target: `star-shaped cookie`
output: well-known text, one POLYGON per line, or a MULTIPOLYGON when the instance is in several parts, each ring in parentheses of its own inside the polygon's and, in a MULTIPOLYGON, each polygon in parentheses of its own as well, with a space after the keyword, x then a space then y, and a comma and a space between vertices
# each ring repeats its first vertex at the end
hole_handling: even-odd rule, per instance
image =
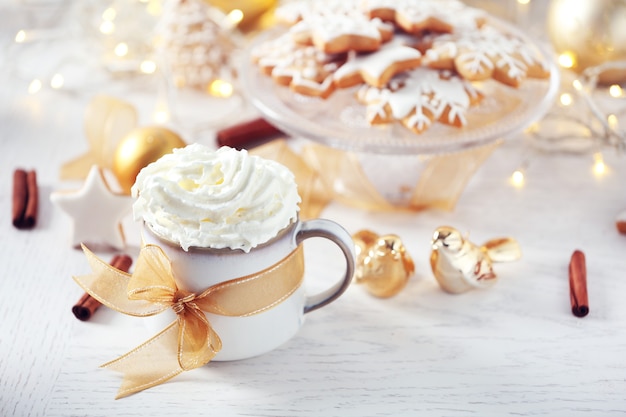
POLYGON ((102 170, 99 166, 93 164, 81 189, 70 192, 53 192, 50 197, 52 202, 72 218, 72 245, 78 248, 82 243, 103 246, 115 249, 123 249, 125 245, 125 239, 121 223, 124 216, 132 209, 132 197, 112 192, 107 183, 102 170))

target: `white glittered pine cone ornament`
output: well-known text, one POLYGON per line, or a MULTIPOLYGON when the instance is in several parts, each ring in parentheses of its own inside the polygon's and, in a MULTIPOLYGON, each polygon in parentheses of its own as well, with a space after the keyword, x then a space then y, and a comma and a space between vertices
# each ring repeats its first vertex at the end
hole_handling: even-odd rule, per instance
POLYGON ((164 69, 171 83, 178 88, 190 87, 194 89, 208 91, 212 82, 219 79, 232 80, 236 77, 233 61, 233 56, 236 49, 235 32, 228 27, 228 22, 223 13, 201 0, 164 0, 162 17, 156 26, 159 55, 164 69))

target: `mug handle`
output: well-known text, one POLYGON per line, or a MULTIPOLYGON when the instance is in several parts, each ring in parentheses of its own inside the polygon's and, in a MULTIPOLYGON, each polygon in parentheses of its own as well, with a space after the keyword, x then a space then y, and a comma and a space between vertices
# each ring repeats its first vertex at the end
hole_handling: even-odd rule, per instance
POLYGON ((338 224, 330 220, 324 219, 314 219, 301 222, 295 238, 298 245, 306 239, 314 237, 321 237, 330 240, 338 246, 342 251, 346 260, 346 269, 342 280, 323 292, 307 297, 304 308, 304 314, 308 313, 329 304, 343 294, 350 284, 355 270, 355 264, 356 262, 354 244, 352 238, 346 230, 338 224))

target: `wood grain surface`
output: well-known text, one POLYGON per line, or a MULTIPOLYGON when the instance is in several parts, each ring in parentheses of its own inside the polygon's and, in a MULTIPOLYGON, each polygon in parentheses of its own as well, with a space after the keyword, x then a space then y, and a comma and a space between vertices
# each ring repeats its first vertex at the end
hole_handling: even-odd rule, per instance
MULTIPOLYGON (((591 155, 542 154, 527 147, 520 136, 499 148, 471 180, 453 212, 371 213, 331 203, 322 216, 340 222, 351 234, 362 229, 399 234, 416 263, 416 272, 403 292, 391 299, 375 299, 359 286, 352 286, 338 301, 310 314, 298 335, 276 351, 250 360, 214 363, 186 373, 162 385, 121 400, 113 400, 121 377, 98 366, 124 353, 152 335, 140 320, 101 308, 89 323, 75 320, 70 309, 82 293, 70 276, 89 271, 82 253, 70 247, 70 218, 49 203, 50 191, 77 188, 80 184, 59 180, 59 165, 86 150, 82 114, 93 93, 104 92, 128 99, 139 108, 144 124, 154 105, 153 95, 123 82, 101 91, 96 88, 75 95, 45 90, 33 96, 26 93, 29 80, 5 73, 8 82, 0 88, 0 206, 4 212, 0 229, 0 416, 64 417, 95 416, 361 416, 626 416, 626 236, 616 232, 615 217, 626 208, 626 156, 607 150, 604 155, 609 171, 602 177, 593 176, 591 155), (499 236, 514 236, 522 246, 522 260, 493 266, 500 280, 492 289, 452 296, 440 290, 428 266, 430 237, 436 226, 452 225, 478 243, 499 236), (17 230, 10 223, 12 171, 18 167, 37 170, 40 189, 40 218, 34 230, 17 230), (590 314, 583 319, 572 316, 569 302, 568 262, 575 248, 586 252, 590 314), (509 185, 510 174, 527 158, 526 184, 520 190, 509 185)), ((306 243, 307 285, 317 288, 341 273, 341 258, 323 243, 306 243)), ((126 231, 137 243, 137 232, 129 218, 126 231)))

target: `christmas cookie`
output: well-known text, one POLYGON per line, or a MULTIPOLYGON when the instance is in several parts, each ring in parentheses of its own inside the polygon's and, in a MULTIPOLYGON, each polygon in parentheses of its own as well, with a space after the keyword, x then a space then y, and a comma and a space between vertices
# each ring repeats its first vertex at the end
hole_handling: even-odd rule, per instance
POLYGON ((307 46, 296 44, 288 33, 276 39, 262 43, 252 51, 252 57, 263 73, 270 75, 279 84, 288 86, 294 91, 300 94, 311 96, 326 98, 334 91, 334 85, 332 75, 341 63, 345 60, 345 56, 327 54, 318 50, 313 46, 307 46))
POLYGON ((432 44, 425 54, 424 63, 433 68, 455 69, 464 78, 471 81, 479 81, 492 78, 500 82, 517 88, 526 77, 545 78, 549 77, 549 72, 546 61, 541 58, 538 52, 532 49, 520 39, 503 33, 490 26, 486 25, 478 30, 466 31, 438 36, 432 39, 432 44))
POLYGON ((276 14, 279 19, 291 25, 289 31, 297 43, 314 46, 321 51, 332 54, 346 52, 351 50, 363 52, 377 50, 385 42, 392 38, 394 29, 392 25, 388 24, 377 18, 370 18, 358 5, 358 1, 338 1, 321 2, 311 1, 301 1, 287 4, 278 8, 276 14))
POLYGON ((335 84, 340 88, 344 88, 360 84, 364 82, 375 87, 382 87, 396 74, 418 67, 421 62, 421 54, 417 49, 403 45, 397 42, 392 42, 384 45, 380 50, 371 53, 351 54, 347 62, 336 71, 333 76, 335 84))
POLYGON ((393 22, 404 31, 411 34, 419 35, 427 31, 447 33, 466 28, 472 29, 478 27, 484 22, 485 14, 480 10, 469 7, 457 0, 368 0, 363 4, 370 17, 393 22))
POLYGON ((436 121, 461 128, 467 124, 466 114, 471 105, 478 103, 482 97, 481 93, 464 80, 453 74, 426 68, 419 68, 396 77, 384 88, 379 88, 368 86, 361 87, 357 93, 357 99, 368 106, 366 112, 368 121, 372 124, 390 123, 398 120, 405 126, 416 133, 420 133, 426 130, 436 121))

